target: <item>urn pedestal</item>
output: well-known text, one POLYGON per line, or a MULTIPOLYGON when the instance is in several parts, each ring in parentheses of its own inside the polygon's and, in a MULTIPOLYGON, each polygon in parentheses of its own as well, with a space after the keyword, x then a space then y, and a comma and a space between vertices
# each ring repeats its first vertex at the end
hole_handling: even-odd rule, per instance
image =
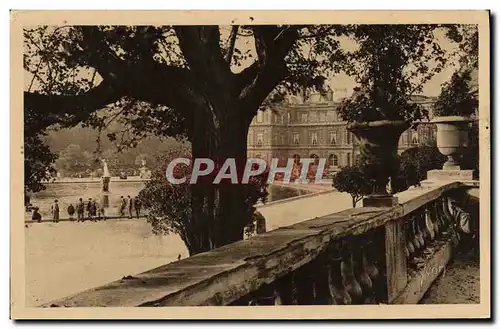
POLYGON ((397 150, 399 139, 402 133, 411 126, 405 121, 399 121, 379 120, 381 121, 363 122, 357 122, 348 124, 346 128, 358 138, 362 164, 367 177, 373 184, 373 193, 363 199, 363 207, 391 207, 397 204, 397 197, 390 195, 387 191, 387 186, 389 179, 398 171, 399 167, 397 150))
POLYGON ((108 208, 109 206, 109 189, 110 177, 102 177, 102 203, 104 208, 108 208))

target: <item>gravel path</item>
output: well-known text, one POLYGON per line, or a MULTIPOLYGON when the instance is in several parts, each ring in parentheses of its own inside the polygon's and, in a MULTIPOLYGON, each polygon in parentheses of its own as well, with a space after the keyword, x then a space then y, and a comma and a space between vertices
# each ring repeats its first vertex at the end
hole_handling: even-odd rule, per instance
POLYGON ((448 265, 444 273, 433 284, 420 302, 422 304, 472 304, 480 302, 480 269, 478 256, 474 253, 457 253, 452 261, 448 265))

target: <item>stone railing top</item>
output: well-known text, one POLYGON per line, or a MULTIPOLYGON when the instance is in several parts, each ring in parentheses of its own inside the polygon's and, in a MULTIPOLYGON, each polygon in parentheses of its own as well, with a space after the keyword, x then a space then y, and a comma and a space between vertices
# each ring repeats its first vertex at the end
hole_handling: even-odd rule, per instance
POLYGON ((353 208, 329 215, 305 221, 262 234, 207 252, 162 266, 132 277, 132 276, 43 305, 47 307, 124 307, 151 306, 185 306, 226 305, 257 289, 263 284, 267 284, 311 261, 334 240, 349 235, 358 235, 380 226, 391 220, 399 218, 440 197, 445 192, 456 188, 473 185, 459 182, 424 183, 421 187, 413 188, 398 194, 399 205, 391 208, 353 208))

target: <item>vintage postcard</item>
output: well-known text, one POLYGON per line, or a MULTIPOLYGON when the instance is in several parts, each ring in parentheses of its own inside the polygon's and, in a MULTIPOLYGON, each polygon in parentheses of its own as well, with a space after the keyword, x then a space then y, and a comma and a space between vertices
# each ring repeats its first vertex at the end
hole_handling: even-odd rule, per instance
POLYGON ((490 318, 490 34, 489 11, 11 11, 11 318, 16 319, 337 319, 490 318))

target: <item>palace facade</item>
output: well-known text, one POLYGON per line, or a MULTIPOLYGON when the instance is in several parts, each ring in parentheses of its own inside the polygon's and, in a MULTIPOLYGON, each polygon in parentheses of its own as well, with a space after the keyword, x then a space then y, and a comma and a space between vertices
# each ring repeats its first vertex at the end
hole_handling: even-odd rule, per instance
MULTIPOLYGON (((309 96, 307 101, 303 101, 300 97, 291 96, 283 104, 272 110, 259 111, 253 120, 249 130, 248 139, 248 157, 261 158, 269 161, 273 158, 287 159, 300 157, 319 158, 326 158, 329 170, 335 173, 340 167, 352 165, 359 153, 356 137, 346 129, 346 122, 342 120, 336 109, 340 103, 332 100, 332 93, 326 95, 314 94, 309 96)), ((399 143, 399 152, 414 146, 425 143, 435 135, 435 126, 424 122, 415 130, 409 129, 402 134, 399 143)), ((416 96, 414 101, 429 109, 434 100, 428 97, 416 96)))

